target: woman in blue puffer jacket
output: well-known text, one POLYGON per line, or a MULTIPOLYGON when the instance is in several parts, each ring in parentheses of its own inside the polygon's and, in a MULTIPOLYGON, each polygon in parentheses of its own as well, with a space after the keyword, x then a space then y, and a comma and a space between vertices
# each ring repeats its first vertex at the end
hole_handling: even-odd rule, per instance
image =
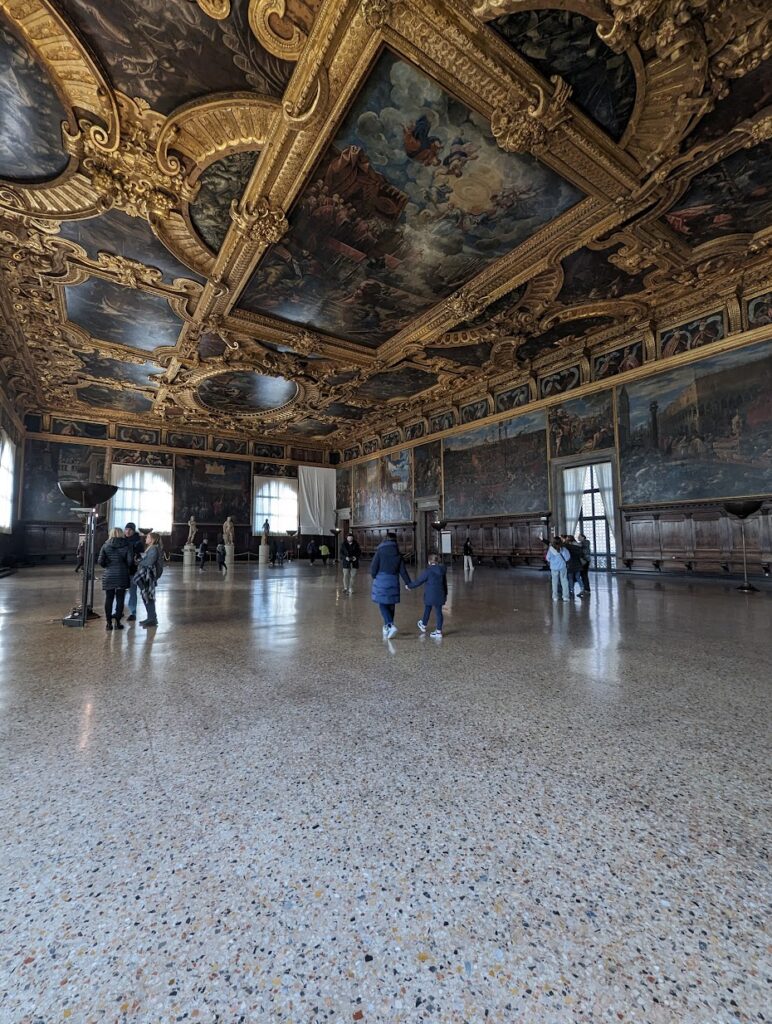
POLYGON ((383 639, 391 639, 398 631, 394 623, 395 606, 400 600, 400 576, 406 585, 410 584, 411 580, 401 554, 398 549, 396 533, 388 532, 385 540, 377 547, 370 569, 373 580, 371 594, 372 600, 378 604, 384 622, 383 631, 383 639))

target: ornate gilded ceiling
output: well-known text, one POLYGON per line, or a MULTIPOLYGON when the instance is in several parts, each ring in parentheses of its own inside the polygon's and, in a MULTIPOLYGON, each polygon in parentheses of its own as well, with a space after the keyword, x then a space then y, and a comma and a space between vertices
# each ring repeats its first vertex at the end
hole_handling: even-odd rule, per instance
POLYGON ((0 0, 0 362, 21 410, 50 411, 94 419, 303 439, 338 447, 434 416, 449 405, 500 411, 518 406, 538 382, 589 366, 594 380, 641 362, 642 335, 657 321, 742 288, 749 276, 768 274, 772 175, 772 33, 766 0, 480 0, 0 0))

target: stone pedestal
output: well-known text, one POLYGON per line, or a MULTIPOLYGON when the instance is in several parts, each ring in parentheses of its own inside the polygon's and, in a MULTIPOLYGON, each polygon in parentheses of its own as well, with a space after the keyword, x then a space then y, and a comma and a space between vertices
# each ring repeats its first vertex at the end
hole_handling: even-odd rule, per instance
POLYGON ((259 548, 259 565, 265 565, 269 564, 270 560, 270 549, 269 545, 265 544, 261 544, 259 548))
POLYGON ((235 561, 235 545, 226 543, 225 546, 226 555, 225 556, 225 563, 228 568, 232 567, 235 561))
POLYGON ((192 545, 186 544, 183 548, 183 569, 195 568, 196 564, 196 548, 192 545))

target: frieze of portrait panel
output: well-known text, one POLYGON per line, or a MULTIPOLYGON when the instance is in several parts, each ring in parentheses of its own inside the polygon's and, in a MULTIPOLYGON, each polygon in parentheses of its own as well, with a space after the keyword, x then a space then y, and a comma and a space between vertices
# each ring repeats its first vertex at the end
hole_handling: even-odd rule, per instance
POLYGON ((546 398, 575 389, 581 384, 581 368, 577 365, 559 370, 539 378, 538 385, 539 398, 546 398))
POLYGON ((124 448, 114 448, 112 454, 112 461, 117 464, 145 467, 173 468, 173 453, 163 451, 152 451, 124 448))
POLYGON ((751 329, 772 324, 772 292, 767 292, 761 295, 756 296, 746 302, 746 315, 748 328, 751 329))
POLYGON ((107 425, 103 423, 69 420, 53 417, 51 423, 51 433, 66 436, 87 438, 97 440, 106 440, 108 435, 107 425))
POLYGON ((621 373, 638 368, 643 365, 644 358, 643 343, 640 339, 631 343, 604 353, 592 357, 592 380, 599 380, 606 379, 621 373))
POLYGON ((661 358, 667 358, 688 351, 692 350, 722 339, 726 333, 725 315, 723 311, 718 311, 660 332, 659 338, 659 346, 661 358))

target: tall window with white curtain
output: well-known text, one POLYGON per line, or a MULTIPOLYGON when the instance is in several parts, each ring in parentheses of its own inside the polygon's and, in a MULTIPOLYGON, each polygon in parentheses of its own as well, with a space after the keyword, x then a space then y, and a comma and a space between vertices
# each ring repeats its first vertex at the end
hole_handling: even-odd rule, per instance
POLYGON ((0 431, 0 532, 11 533, 13 518, 13 502, 15 478, 15 464, 16 446, 9 436, 4 431, 0 431))
POLYGON ((254 481, 253 520, 253 534, 262 533, 263 524, 267 518, 272 533, 281 533, 298 529, 298 484, 296 480, 282 478, 257 476, 254 481))
POLYGON ((133 522, 140 528, 147 528, 162 533, 171 533, 173 514, 173 469, 114 465, 111 470, 111 483, 119 488, 111 502, 110 527, 123 527, 128 522, 133 522))

